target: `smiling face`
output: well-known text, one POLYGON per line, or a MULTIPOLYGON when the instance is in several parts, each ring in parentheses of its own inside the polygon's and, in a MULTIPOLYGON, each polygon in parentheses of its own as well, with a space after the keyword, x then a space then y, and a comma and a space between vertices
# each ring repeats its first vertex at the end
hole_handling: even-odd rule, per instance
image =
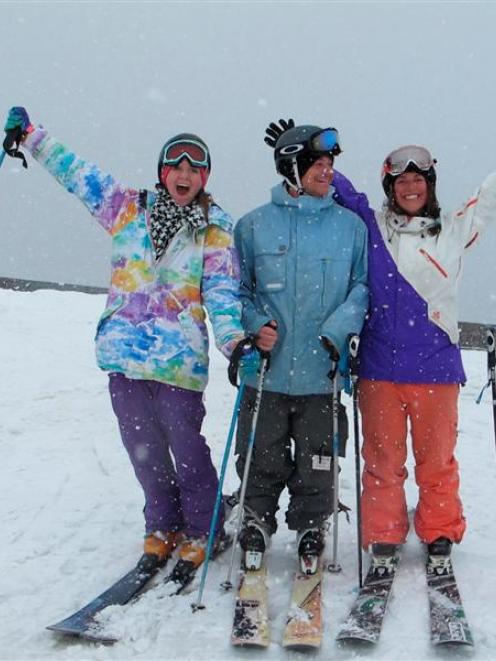
POLYGON ((424 176, 416 172, 405 172, 394 179, 393 187, 394 197, 397 204, 404 212, 407 216, 415 216, 425 207, 428 197, 428 189, 427 182, 424 176))
POLYGON ((193 167, 185 157, 176 165, 164 166, 161 171, 161 182, 167 189, 174 201, 180 206, 185 206, 191 203, 206 184, 208 177, 208 172, 206 168, 193 167))
POLYGON ((322 156, 312 164, 305 173, 301 180, 302 186, 307 194, 318 197, 325 197, 329 191, 333 176, 333 159, 328 156, 322 156))

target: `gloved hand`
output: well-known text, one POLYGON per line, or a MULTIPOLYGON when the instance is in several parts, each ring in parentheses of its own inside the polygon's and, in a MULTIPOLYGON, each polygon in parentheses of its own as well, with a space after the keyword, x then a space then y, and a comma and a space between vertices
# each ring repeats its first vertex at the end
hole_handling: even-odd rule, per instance
POLYGON ((231 385, 237 387, 238 374, 243 378, 249 375, 256 374, 260 364, 260 353, 256 347, 253 338, 249 337, 240 341, 233 350, 229 363, 228 370, 228 377, 231 385))
POLYGON ((31 132, 34 128, 30 120, 28 113, 24 107, 12 107, 9 111, 4 129, 6 131, 8 131, 19 127, 23 133, 27 133, 31 132))
POLYGON ((287 121, 283 119, 279 119, 279 125, 272 121, 266 130, 266 136, 264 140, 267 145, 274 148, 279 137, 287 130, 294 127, 295 123, 293 119, 288 119, 287 121))
POLYGON ((25 157, 19 150, 19 146, 26 135, 34 130, 34 126, 32 125, 28 114, 25 108, 21 107, 13 107, 9 111, 4 129, 7 134, 3 143, 3 148, 7 154, 13 157, 22 159, 23 167, 27 168, 27 163, 25 157))

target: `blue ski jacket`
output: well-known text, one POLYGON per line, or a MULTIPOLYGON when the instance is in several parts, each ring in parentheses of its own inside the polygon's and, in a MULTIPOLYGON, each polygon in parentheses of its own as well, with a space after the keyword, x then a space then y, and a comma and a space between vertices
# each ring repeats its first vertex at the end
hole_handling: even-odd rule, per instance
MULTIPOLYGON (((358 216, 337 204, 332 197, 333 188, 325 198, 303 195, 294 199, 281 184, 272 189, 272 202, 252 211, 239 220, 235 228, 235 244, 240 256, 241 278, 241 297, 243 305, 243 326, 248 333, 256 334, 260 328, 272 319, 278 323, 278 340, 271 354, 271 364, 265 380, 265 390, 293 395, 325 394, 331 392, 332 384, 328 377, 330 365, 329 355, 320 340, 323 336, 333 343, 341 355, 345 352, 348 334, 361 332, 368 305, 367 268, 367 230, 358 216)), ((255 387, 256 375, 246 376, 246 384, 255 387)))

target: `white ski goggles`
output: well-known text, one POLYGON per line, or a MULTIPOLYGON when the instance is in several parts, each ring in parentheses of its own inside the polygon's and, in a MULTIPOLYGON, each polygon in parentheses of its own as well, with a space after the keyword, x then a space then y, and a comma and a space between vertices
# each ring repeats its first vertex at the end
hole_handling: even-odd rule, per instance
POLYGON ((420 171, 427 171, 437 163, 436 159, 433 159, 429 151, 424 147, 415 145, 407 145, 392 151, 386 158, 383 164, 382 173, 382 179, 387 175, 397 176, 403 173, 408 167, 411 164, 415 165, 420 171))

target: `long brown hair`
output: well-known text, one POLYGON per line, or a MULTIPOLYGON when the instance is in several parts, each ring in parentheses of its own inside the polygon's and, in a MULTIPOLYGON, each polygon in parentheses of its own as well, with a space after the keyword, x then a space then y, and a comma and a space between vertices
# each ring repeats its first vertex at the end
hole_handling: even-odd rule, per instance
POLYGON ((215 204, 212 195, 203 189, 196 195, 196 200, 201 208, 203 212, 205 219, 208 224, 209 218, 209 209, 210 205, 215 204))
MULTIPOLYGON (((439 220, 441 215, 441 209, 436 195, 435 186, 433 182, 427 180, 427 201, 423 208, 417 213, 414 215, 424 217, 431 218, 435 220, 439 220)), ((397 203, 394 192, 394 183, 389 189, 387 197, 387 206, 389 210, 398 215, 405 215, 405 210, 397 203)), ((440 222, 428 230, 429 234, 436 235, 440 233, 441 229, 441 224, 440 222)))

